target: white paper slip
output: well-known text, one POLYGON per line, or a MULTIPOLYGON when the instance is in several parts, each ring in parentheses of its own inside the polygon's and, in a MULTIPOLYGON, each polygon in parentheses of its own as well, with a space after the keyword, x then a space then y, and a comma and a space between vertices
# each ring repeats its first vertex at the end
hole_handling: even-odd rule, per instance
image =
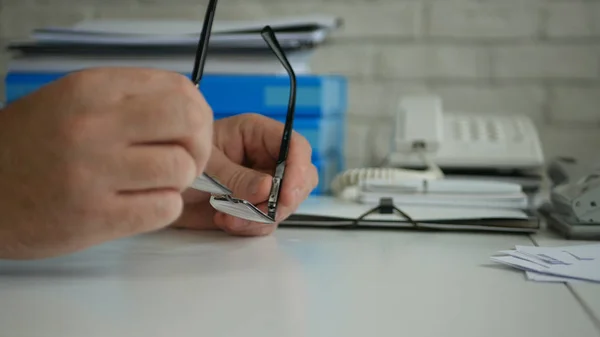
POLYGON ((516 248, 519 253, 534 257, 551 264, 572 264, 580 261, 573 256, 566 252, 545 247, 529 247, 517 246, 516 248))
POLYGON ((544 282, 579 282, 584 281, 600 283, 600 244, 589 245, 554 247, 516 246, 515 250, 507 250, 498 252, 499 256, 492 256, 491 260, 495 262, 510 266, 517 269, 525 271, 529 280, 544 282))
POLYGON ((495 256, 491 258, 492 261, 500 263, 506 265, 525 271, 533 271, 542 272, 549 269, 549 267, 540 265, 540 264, 530 261, 522 259, 512 256, 495 256))
POLYGON ((539 257, 532 255, 512 250, 514 251, 504 251, 498 252, 506 255, 511 256, 518 259, 524 260, 529 262, 534 263, 546 268, 550 266, 549 262, 539 257))
POLYGON ((600 259, 600 244, 592 244, 588 245, 580 245, 561 247, 546 247, 524 246, 516 246, 517 251, 540 255, 544 255, 551 258, 567 263, 573 263, 584 260, 600 259))

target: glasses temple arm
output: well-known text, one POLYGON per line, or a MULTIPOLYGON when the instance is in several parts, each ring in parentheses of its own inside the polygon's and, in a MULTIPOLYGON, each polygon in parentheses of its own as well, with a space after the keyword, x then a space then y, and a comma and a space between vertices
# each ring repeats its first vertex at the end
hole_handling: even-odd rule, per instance
POLYGON ((270 26, 265 26, 261 32, 262 37, 288 73, 290 80, 290 93, 287 112, 281 144, 270 194, 268 202, 268 215, 275 221, 279 195, 285 170, 285 163, 288 155, 293 128, 296 98, 296 76, 276 37, 274 32, 270 26))
POLYGON ((269 25, 263 28, 261 33, 262 37, 269 46, 287 72, 290 79, 290 92, 286 118, 280 151, 278 160, 278 164, 284 162, 287 158, 292 133, 295 110, 296 94, 296 75, 288 60, 273 31, 269 25))
POLYGON ((206 11, 202 29, 200 36, 195 58, 194 65, 191 78, 194 84, 198 87, 203 74, 209 42, 210 37, 217 5, 218 0, 210 0, 206 11))

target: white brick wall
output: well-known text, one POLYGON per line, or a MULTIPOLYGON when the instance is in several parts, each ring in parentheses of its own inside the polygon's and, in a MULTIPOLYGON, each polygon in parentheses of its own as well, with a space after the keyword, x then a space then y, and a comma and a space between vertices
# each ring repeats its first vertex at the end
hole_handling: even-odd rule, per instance
MULTIPOLYGON (((549 98, 549 116, 551 123, 559 125, 573 123, 584 125, 592 124, 596 126, 600 125, 600 86, 576 86, 560 85, 551 87, 551 95, 549 98)), ((600 142, 598 142, 597 146, 600 146, 600 142)), ((600 156, 600 148, 598 152, 600 156)))
POLYGON ((536 80, 569 79, 584 79, 593 80, 597 79, 600 72, 599 65, 599 50, 598 45, 586 45, 570 44, 548 45, 541 43, 533 43, 528 45, 500 46, 493 48, 493 68, 492 77, 503 79, 532 79, 536 80))
MULTIPOLYGON (((350 105, 348 122, 347 164, 354 167, 372 164, 385 152, 390 132, 389 120, 398 96, 411 93, 437 93, 442 97, 447 110, 477 112, 487 114, 528 114, 538 124, 546 152, 550 156, 566 154, 583 158, 595 154, 600 161, 600 66, 600 2, 587 0, 509 0, 497 1, 450 0, 221 0, 216 19, 245 19, 281 15, 295 15, 321 12, 343 16, 345 28, 335 35, 331 44, 321 48, 315 57, 313 67, 317 72, 345 74, 350 80, 350 105)), ((87 17, 108 18, 146 17, 157 18, 201 18, 207 0, 0 0, 0 44, 12 38, 24 37, 35 26, 68 24, 87 17)), ((6 57, 0 55, 0 75, 4 68, 6 57)))
POLYGON ((373 75, 384 78, 400 78, 406 80, 429 80, 436 79, 459 80, 484 78, 489 76, 490 66, 490 57, 485 47, 476 46, 424 45, 411 45, 397 46, 382 46, 378 47, 374 57, 375 67, 373 75))
POLYGON ((540 19, 539 3, 529 1, 495 1, 481 2, 473 1, 434 1, 431 6, 431 11, 429 31, 430 36, 450 38, 478 38, 482 39, 491 38, 531 38, 537 35, 540 19))
POLYGON ((547 17, 546 22, 546 35, 550 37, 563 38, 568 38, 597 37, 600 33, 600 3, 593 1, 568 1, 562 2, 551 3, 547 5, 546 12, 547 17))

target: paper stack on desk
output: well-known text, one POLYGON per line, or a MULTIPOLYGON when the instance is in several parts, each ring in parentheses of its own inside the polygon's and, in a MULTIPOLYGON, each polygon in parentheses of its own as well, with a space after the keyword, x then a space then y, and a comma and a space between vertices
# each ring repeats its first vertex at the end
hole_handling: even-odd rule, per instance
POLYGON ((600 244, 594 244, 590 245, 583 245, 556 247, 516 246, 516 250, 501 251, 496 255, 490 258, 492 261, 513 267, 525 271, 529 280, 543 282, 595 282, 600 283, 600 244))

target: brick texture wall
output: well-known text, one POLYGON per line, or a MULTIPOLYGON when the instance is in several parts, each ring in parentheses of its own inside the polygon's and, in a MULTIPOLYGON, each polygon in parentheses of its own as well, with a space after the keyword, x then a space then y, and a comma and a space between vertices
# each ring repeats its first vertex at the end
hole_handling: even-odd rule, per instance
MULTIPOLYGON (((221 0, 216 19, 242 19, 321 12, 339 15, 345 19, 344 29, 335 35, 331 43, 318 51, 314 61, 314 71, 345 74, 350 80, 350 116, 348 120, 347 162, 350 167, 369 165, 377 161, 388 144, 390 119, 398 95, 410 93, 436 93, 442 96, 447 110, 476 112, 484 114, 528 114, 537 123, 547 156, 572 155, 587 163, 600 161, 600 1, 578 0, 347 0, 221 0)), ((25 36, 35 26, 68 24, 86 18, 202 18, 205 0, 0 0, 0 42, 25 36)), ((0 74, 4 71, 5 59, 5 55, 0 60, 0 74)))

